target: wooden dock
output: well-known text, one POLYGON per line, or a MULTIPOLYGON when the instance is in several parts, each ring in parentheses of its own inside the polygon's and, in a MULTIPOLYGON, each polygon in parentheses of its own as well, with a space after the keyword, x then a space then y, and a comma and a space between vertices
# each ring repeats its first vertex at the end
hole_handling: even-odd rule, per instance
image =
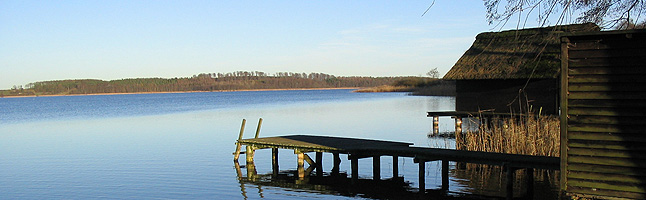
MULTIPOLYGON (((279 172, 278 160, 278 149, 293 149, 297 157, 298 178, 304 178, 315 169, 318 177, 323 175, 322 163, 322 153, 330 153, 334 155, 334 166, 331 173, 339 173, 339 154, 347 154, 351 164, 351 177, 353 181, 358 181, 358 160, 362 158, 373 158, 373 180, 380 180, 380 157, 385 156, 393 156, 393 177, 398 177, 398 157, 412 157, 419 166, 419 183, 420 193, 425 194, 425 163, 431 161, 442 161, 442 190, 449 190, 448 164, 450 161, 482 164, 503 166, 507 172, 506 198, 511 199, 513 195, 514 172, 519 169, 527 169, 529 177, 528 184, 533 184, 532 169, 560 170, 560 159, 556 157, 535 156, 511 154, 432 148, 412 147, 411 143, 340 137, 301 135, 290 135, 285 136, 247 139, 241 139, 237 140, 238 150, 242 145, 246 146, 246 152, 236 151, 233 156, 236 163, 240 154, 246 154, 247 163, 253 163, 254 151, 260 149, 272 149, 272 169, 275 175, 279 172), (313 161, 306 153, 315 152, 316 157, 313 161), (311 166, 306 170, 304 166, 305 161, 311 166)), ((527 190, 531 194, 532 190, 527 190)))

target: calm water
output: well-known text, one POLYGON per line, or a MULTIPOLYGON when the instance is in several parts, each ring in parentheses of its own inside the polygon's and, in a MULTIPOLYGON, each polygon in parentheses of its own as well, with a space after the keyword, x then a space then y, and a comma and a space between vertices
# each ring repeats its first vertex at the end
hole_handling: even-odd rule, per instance
MULTIPOLYGON (((444 147, 452 148, 453 140, 429 139, 426 134, 431 130, 432 120, 426 117, 426 111, 454 110, 454 99, 450 97, 419 97, 398 93, 353 93, 349 90, 313 90, 309 91, 275 91, 149 94, 16 98, 0 98, 0 199, 239 199, 353 199, 360 198, 321 193, 307 190, 255 185, 238 181, 231 155, 243 117, 248 119, 246 137, 252 137, 259 117, 264 119, 261 136, 300 134, 342 136, 411 142, 418 146, 444 147)), ((403 157, 400 161, 400 174, 416 188, 417 165, 403 157)), ((258 150, 256 154, 256 167, 259 173, 271 173, 270 150, 258 150)), ((427 188, 438 188, 441 184, 438 164, 427 164, 427 188)), ((280 164, 282 169, 296 169, 296 158, 292 151, 281 151, 280 164)), ((359 163, 361 177, 372 177, 371 159, 362 159, 359 163)), ((392 167, 390 158, 382 158, 382 178, 389 178, 392 167)), ((331 170, 332 157, 326 154, 324 158, 324 170, 331 170)), ((456 181, 451 181, 451 191, 468 190, 456 181)), ((342 156, 341 171, 350 171, 349 161, 342 156)), ((451 119, 442 119, 440 128, 453 128, 451 119)))

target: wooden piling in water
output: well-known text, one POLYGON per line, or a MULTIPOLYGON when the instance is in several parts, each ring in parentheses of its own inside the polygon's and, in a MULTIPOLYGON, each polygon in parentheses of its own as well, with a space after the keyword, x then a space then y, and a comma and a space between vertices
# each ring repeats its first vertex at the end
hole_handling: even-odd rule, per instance
POLYGON ((395 155, 396 156, 392 156, 393 160, 392 168, 393 170, 393 179, 397 178, 398 176, 398 162, 399 157, 395 155))
POLYGON ((338 152, 333 152, 333 166, 332 173, 333 175, 337 175, 339 174, 339 170, 341 161, 340 156, 338 152))
POLYGON ((421 194, 425 194, 425 165, 426 161, 424 160, 418 160, 418 166, 419 172, 418 176, 419 186, 419 193, 421 194))
POLYGON ((323 169, 322 164, 323 156, 323 152, 316 152, 316 162, 315 160, 316 168, 316 173, 318 177, 322 177, 323 175, 323 169))
POLYGON ((255 138, 258 138, 259 136, 260 131, 263 120, 264 119, 260 118, 258 123, 255 135, 255 138))
POLYGON ((240 145, 239 141, 242 140, 243 135, 246 122, 246 119, 243 119, 238 139, 236 142, 236 149, 234 153, 234 161, 237 162, 241 153, 241 143, 240 145))
POLYGON ((351 156, 351 173, 352 181, 351 179, 352 184, 356 184, 358 181, 358 158, 355 156, 351 156))
POLYGON ((449 161, 447 160, 442 160, 442 171, 441 175, 442 183, 442 188, 440 189, 447 191, 449 190, 449 161))
POLYGON ((253 162, 254 158, 255 150, 253 147, 254 146, 246 146, 246 153, 245 151, 246 157, 246 162, 249 163, 249 162, 253 162))
POLYGON ((304 163, 304 160, 305 154, 301 152, 297 152, 297 169, 298 177, 301 181, 305 176, 304 163))
POLYGON ((278 151, 279 153, 278 148, 272 148, 272 172, 274 176, 277 176, 279 172, 278 151))
POLYGON ((439 135, 439 116, 435 115, 437 116, 433 116, 433 135, 439 135))
POLYGON ((381 179, 380 174, 380 157, 379 155, 375 155, 374 157, 373 155, 373 180, 377 181, 381 179))

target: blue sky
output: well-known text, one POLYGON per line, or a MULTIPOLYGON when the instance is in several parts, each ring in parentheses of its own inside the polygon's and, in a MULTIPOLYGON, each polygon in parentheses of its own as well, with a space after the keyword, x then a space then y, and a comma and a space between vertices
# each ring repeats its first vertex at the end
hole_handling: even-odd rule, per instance
POLYGON ((211 1, 21 1, 5 0, 0 2, 0 90, 37 81, 68 79, 100 79, 107 80, 143 77, 185 77, 201 73, 244 71, 285 72, 319 72, 342 76, 420 76, 436 66, 443 76, 470 46, 478 33, 500 29, 489 25, 485 18, 485 9, 481 0, 449 1, 437 0, 425 16, 421 16, 433 1, 211 1))

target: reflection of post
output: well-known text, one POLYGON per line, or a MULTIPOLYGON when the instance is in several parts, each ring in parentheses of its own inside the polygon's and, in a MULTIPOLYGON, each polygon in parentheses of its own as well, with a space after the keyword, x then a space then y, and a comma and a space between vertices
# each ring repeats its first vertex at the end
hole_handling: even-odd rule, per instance
POLYGON ((238 180, 242 180, 242 173, 240 165, 238 162, 234 162, 235 170, 236 168, 236 173, 238 180))
POLYGON ((527 185, 527 191, 526 195, 528 199, 533 199, 534 193, 534 169, 532 168, 528 168, 526 169, 527 185))
POLYGON ((514 177, 515 171, 516 169, 510 167, 506 167, 506 199, 509 200, 513 199, 513 191, 514 177))
POLYGON ((298 152, 297 155, 297 166, 298 176, 299 180, 303 180, 305 176, 304 163, 304 153, 300 152, 298 152))
POLYGON ((333 161, 334 165, 332 171, 332 175, 338 175, 339 173, 340 164, 341 160, 338 152, 333 152, 333 161))
POLYGON ((438 135, 439 133, 439 116, 433 116, 433 135, 438 135))
POLYGON ((278 155, 278 148, 272 148, 272 168, 273 176, 276 178, 279 172, 278 155))
POLYGON ((239 180, 241 193, 245 200, 246 199, 247 199, 246 191, 245 186, 242 180, 243 179, 242 174, 241 168, 239 163, 236 161, 235 160, 234 164, 236 171, 237 179, 239 180))

